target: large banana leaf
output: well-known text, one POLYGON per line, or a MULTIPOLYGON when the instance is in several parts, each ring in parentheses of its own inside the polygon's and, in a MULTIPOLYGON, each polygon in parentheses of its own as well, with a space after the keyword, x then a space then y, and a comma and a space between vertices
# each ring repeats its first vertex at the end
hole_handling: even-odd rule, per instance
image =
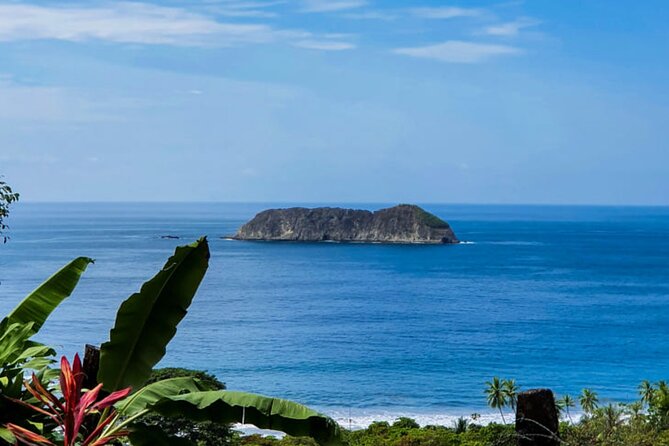
POLYGON ((6 318, 11 323, 16 323, 25 324, 32 323, 32 334, 37 333, 53 310, 66 298, 71 295, 81 276, 89 264, 94 262, 92 259, 85 257, 79 257, 66 265, 48 279, 24 299, 6 318))
POLYGON ((340 445, 340 429, 335 421, 311 409, 291 401, 234 391, 218 390, 186 393, 181 395, 169 396, 158 401, 150 406, 154 411, 166 416, 179 416, 186 417, 195 421, 210 421, 222 423, 240 423, 253 424, 259 428, 277 430, 293 436, 308 436, 313 438, 322 445, 340 445))
POLYGON ((178 323, 183 319, 208 266, 209 250, 205 237, 195 243, 177 248, 174 255, 169 259, 161 271, 142 286, 139 292, 134 294, 124 301, 118 311, 114 328, 110 331, 110 340, 101 346, 100 365, 97 382, 103 383, 106 391, 113 391, 130 386, 138 389, 149 377, 153 366, 164 356, 167 345, 175 334, 178 323))
POLYGON ((199 381, 191 377, 176 377, 155 382, 145 386, 124 400, 116 404, 117 411, 121 414, 127 417, 134 415, 160 400, 169 396, 173 396, 189 392, 198 392, 208 389, 199 381))

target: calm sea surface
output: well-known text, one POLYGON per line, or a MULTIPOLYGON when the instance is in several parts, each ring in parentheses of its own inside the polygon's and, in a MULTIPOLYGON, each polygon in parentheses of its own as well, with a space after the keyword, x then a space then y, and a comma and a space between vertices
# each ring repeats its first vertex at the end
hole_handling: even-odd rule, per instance
MULTIPOLYGON (((161 267, 176 246, 208 234, 212 253, 209 271, 162 364, 210 370, 231 388, 299 400, 343 420, 351 416, 355 425, 404 414, 426 422, 447 422, 451 416, 486 413, 483 384, 494 375, 516 379, 523 388, 546 386, 560 393, 576 394, 585 386, 597 390, 602 400, 632 400, 639 380, 669 379, 669 208, 425 205, 426 209, 449 221, 460 239, 472 242, 455 246, 406 246, 343 244, 258 243, 223 240, 258 211, 276 204, 18 204, 10 218, 12 240, 0 248, 0 310, 4 315, 28 292, 70 259, 81 255, 95 258, 75 292, 54 314, 38 337, 67 354, 107 339, 118 305, 161 267), (160 239, 167 234, 179 236, 180 240, 160 239)), ((375 210, 382 205, 354 205, 375 210)))

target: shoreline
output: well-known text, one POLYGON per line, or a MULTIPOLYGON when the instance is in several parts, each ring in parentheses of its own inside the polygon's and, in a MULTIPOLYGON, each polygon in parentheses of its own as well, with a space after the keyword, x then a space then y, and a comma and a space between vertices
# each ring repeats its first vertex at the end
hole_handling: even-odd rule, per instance
MULTIPOLYGON (((349 417, 348 409, 318 410, 322 413, 332 418, 344 429, 355 431, 366 429, 374 422, 387 422, 391 424, 400 418, 410 418, 423 427, 430 425, 451 428, 459 418, 465 418, 471 423, 485 426, 492 423, 502 424, 502 418, 500 414, 489 409, 479 412, 474 410, 465 415, 466 410, 457 412, 438 411, 434 412, 424 412, 408 409, 404 411, 399 410, 367 409, 358 409, 352 409, 349 417), (475 413, 480 415, 475 421, 470 416, 475 413)), ((245 435, 272 436, 283 439, 284 433, 277 431, 260 429, 250 424, 243 425, 238 423, 234 425, 233 429, 245 435)), ((515 412, 504 412, 507 426, 515 423, 515 412)), ((582 418, 583 412, 578 410, 571 413, 571 417, 575 423, 582 418)), ((560 421, 570 421, 565 415, 560 418, 560 421)))
MULTIPOLYGON (((469 411, 465 410, 456 412, 441 411, 425 412, 414 410, 405 410, 361 409, 351 410, 350 417, 347 410, 326 410, 321 412, 331 417, 344 428, 351 430, 365 429, 374 422, 387 422, 391 424, 400 418, 408 418, 412 419, 422 427, 429 425, 436 425, 440 426, 451 427, 456 420, 460 418, 465 418, 477 424, 486 425, 494 422, 501 423, 503 419, 498 412, 479 412, 475 410, 469 411), (479 414, 477 420, 473 421, 471 415, 475 413, 479 414)), ((515 419, 515 414, 510 412, 503 414, 508 423, 510 420, 515 419)))

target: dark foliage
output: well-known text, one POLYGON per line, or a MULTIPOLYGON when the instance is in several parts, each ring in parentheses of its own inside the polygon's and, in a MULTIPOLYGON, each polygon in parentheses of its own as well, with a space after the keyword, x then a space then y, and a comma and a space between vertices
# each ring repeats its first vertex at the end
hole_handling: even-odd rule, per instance
MULTIPOLYGON (((144 417, 142 421, 147 425, 160 427, 164 433, 173 436, 178 436, 189 440, 200 446, 217 446, 237 444, 236 435, 231 429, 229 425, 210 422, 194 422, 184 418, 163 417, 158 415, 149 415, 144 417)), ((209 373, 203 371, 178 368, 163 368, 154 370, 147 384, 166 379, 178 377, 193 377, 199 380, 210 390, 225 390, 225 384, 209 373)))

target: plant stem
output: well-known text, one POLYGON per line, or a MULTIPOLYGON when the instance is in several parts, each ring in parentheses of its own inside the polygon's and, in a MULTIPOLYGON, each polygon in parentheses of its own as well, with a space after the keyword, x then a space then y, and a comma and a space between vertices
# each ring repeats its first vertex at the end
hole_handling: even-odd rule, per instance
POLYGON ((126 419, 122 422, 117 425, 110 424, 110 426, 105 430, 101 436, 104 437, 111 435, 121 430, 128 425, 138 418, 142 417, 144 415, 150 411, 150 409, 144 409, 134 415, 126 419))

